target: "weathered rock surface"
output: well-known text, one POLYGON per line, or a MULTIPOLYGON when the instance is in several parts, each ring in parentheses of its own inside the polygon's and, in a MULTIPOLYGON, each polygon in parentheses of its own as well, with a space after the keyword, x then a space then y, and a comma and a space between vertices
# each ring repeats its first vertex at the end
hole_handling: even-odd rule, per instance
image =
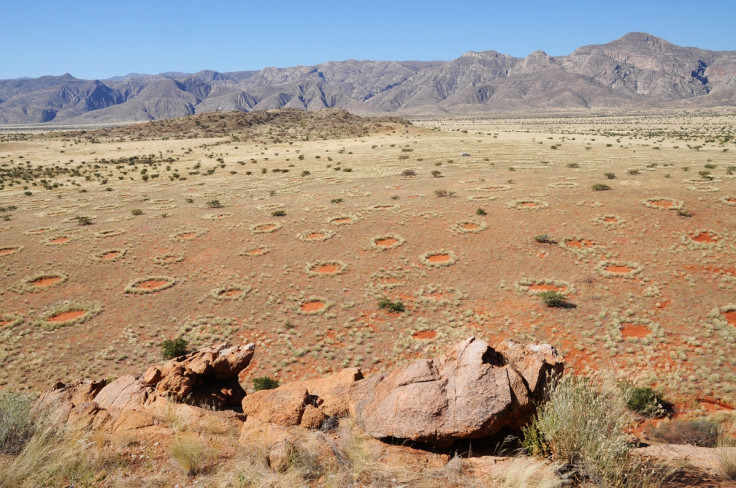
POLYGON ((563 362, 551 346, 528 346, 521 348, 514 344, 503 345, 496 350, 481 340, 469 338, 454 347, 448 355, 441 359, 421 359, 391 373, 368 378, 354 393, 355 400, 354 415, 358 425, 375 438, 395 438, 423 442, 439 446, 448 446, 457 440, 487 437, 505 430, 517 429, 530 419, 534 411, 534 402, 541 393, 543 377, 548 372, 562 373, 563 362), (510 351, 508 359, 498 351, 510 351))

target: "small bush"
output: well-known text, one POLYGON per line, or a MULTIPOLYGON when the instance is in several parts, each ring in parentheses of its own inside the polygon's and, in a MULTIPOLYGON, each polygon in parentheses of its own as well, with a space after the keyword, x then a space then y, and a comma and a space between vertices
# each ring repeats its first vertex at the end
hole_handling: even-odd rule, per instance
POLYGON ((389 298, 385 297, 379 300, 378 305, 380 309, 385 309, 391 312, 400 313, 405 312, 405 305, 400 301, 391 301, 389 298))
POLYGON ((203 469, 208 457, 205 444, 197 438, 191 437, 182 437, 174 440, 172 444, 170 454, 172 459, 185 471, 187 475, 192 476, 200 473, 203 469))
POLYGON ((31 409, 34 401, 33 397, 27 394, 11 392, 0 392, 0 453, 13 454, 19 453, 33 434, 35 428, 35 424, 31 409))
POLYGON ((613 173, 607 172, 603 174, 608 178, 606 179, 612 179, 610 180, 616 179, 616 175, 613 173))
POLYGON ((406 169, 402 171, 401 176, 407 177, 411 177, 416 176, 416 171, 415 171, 411 169, 406 169))
POLYGON ((634 387, 628 391, 626 399, 626 405, 628 409, 635 412, 648 417, 662 417, 666 412, 666 402, 662 399, 661 394, 649 387, 634 387))
POLYGON ((543 301, 547 307, 554 308, 559 308, 564 307, 567 303, 564 295, 556 291, 551 290, 545 291, 539 294, 540 297, 543 301))
POLYGON ((611 187, 610 186, 605 184, 598 183, 593 185, 592 184, 592 189, 596 191, 606 191, 611 189, 611 187))
POLYGON ((162 355, 164 360, 172 359, 187 354, 187 349, 188 343, 183 337, 179 337, 172 340, 170 339, 164 340, 161 345, 162 355))
POLYGON ((277 217, 281 217, 286 215, 286 211, 282 209, 277 209, 279 210, 274 210, 271 214, 272 216, 277 217))
MULTIPOLYGON (((310 171, 306 170, 303 170, 301 174, 303 176, 309 176, 311 174, 310 171)), ((303 159, 303 155, 299 155, 302 157, 303 159)))
POLYGON ((577 163, 568 163, 567 166, 569 168, 578 168, 581 166, 577 163))
POLYGON ((640 174, 640 170, 636 169, 632 169, 628 170, 628 172, 630 175, 636 175, 640 174))
POLYGON ((131 212, 133 216, 138 216, 143 214, 143 211, 140 209, 133 209, 131 212))
POLYGON ((437 178, 441 176, 441 172, 438 170, 433 170, 431 173, 433 177, 437 178))
POLYGON ((476 215, 482 216, 487 215, 487 213, 483 208, 479 207, 476 211, 476 215))
POLYGON ((221 208, 224 206, 223 205, 219 200, 215 199, 207 202, 206 201, 206 206, 209 208, 221 208))
POLYGON ((653 438, 662 442, 674 444, 688 444, 700 447, 716 447, 718 442, 720 429, 719 424, 713 421, 705 419, 695 419, 693 420, 679 420, 667 422, 662 422, 653 430, 651 434, 653 438))
POLYGON ((253 384, 253 390, 256 391, 265 390, 269 390, 274 389, 279 387, 280 383, 278 379, 274 379, 270 377, 257 377, 252 380, 253 384))
POLYGON ((92 225, 93 223, 90 217, 84 216, 76 216, 75 219, 79 225, 85 226, 92 225))
POLYGON ((548 234, 541 234, 534 237, 535 241, 539 243, 550 244, 548 243, 553 243, 548 234))

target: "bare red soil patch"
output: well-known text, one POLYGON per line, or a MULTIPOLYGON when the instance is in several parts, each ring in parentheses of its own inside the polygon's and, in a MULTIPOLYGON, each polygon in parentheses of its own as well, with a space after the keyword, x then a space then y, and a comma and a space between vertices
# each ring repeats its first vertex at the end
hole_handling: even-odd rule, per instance
POLYGON ((718 236, 710 232, 706 231, 702 231, 695 235, 690 235, 690 237, 693 241, 701 243, 715 243, 719 241, 718 236))
POLYGON ((257 232, 269 232, 274 230, 277 226, 274 224, 261 224, 263 225, 258 225, 253 228, 257 232))
POLYGON ((619 220, 615 217, 607 217, 603 219, 605 223, 611 223, 613 224, 618 223, 619 220))
POLYGON ((393 238, 382 238, 384 239, 379 239, 375 241, 375 245, 382 247, 392 247, 395 245, 399 242, 397 239, 393 238))
POLYGON ((623 337, 634 337, 641 338, 645 337, 650 334, 650 329, 645 325, 626 322, 622 323, 621 333, 623 337))
POLYGON ((121 254, 120 251, 109 251, 111 252, 107 252, 100 256, 100 259, 104 261, 109 261, 113 260, 119 256, 121 254))
POLYGON ((233 288, 231 289, 227 289, 222 291, 218 293, 219 296, 224 297, 233 297, 243 293, 243 289, 233 288))
POLYGON ((480 228, 480 225, 472 223, 465 223, 461 224, 461 227, 466 230, 476 230, 480 228))
POLYGON ((730 197, 732 198, 727 198, 726 201, 730 203, 735 203, 736 205, 736 197, 730 197))
POLYGON ((0 321, 0 328, 10 325, 13 321, 8 320, 6 321, 0 321))
POLYGON ((427 256, 427 260, 432 263, 441 263, 448 262, 452 259, 451 258, 448 254, 434 254, 427 256))
POLYGON ((416 339, 425 340, 430 340, 436 338, 438 332, 434 331, 419 331, 412 334, 412 338, 416 339))
POLYGON ((139 283, 134 287, 147 290, 153 290, 168 284, 170 282, 163 280, 149 280, 139 283))
POLYGON ((626 266, 609 265, 609 266, 604 267, 605 271, 612 273, 625 274, 631 273, 634 269, 626 266))
POLYGON ((523 202, 519 204, 519 207, 526 208, 535 208, 539 206, 539 204, 535 202, 523 202))
POLYGON ((73 310, 65 312, 50 317, 47 321, 57 323, 61 322, 65 322, 75 320, 81 317, 87 313, 85 310, 73 310))
POLYGON ((190 240, 195 238, 196 236, 197 238, 197 233, 191 232, 187 232, 178 235, 179 238, 185 240, 190 240))
POLYGON ((350 223, 354 220, 350 218, 337 218, 339 219, 332 220, 331 223, 334 224, 338 225, 350 223))
POLYGON ((566 246, 579 249, 584 249, 594 246, 594 241, 587 239, 576 239, 572 240, 566 241, 566 246))
POLYGON ((702 397, 698 397, 697 400, 709 413, 714 413, 720 410, 732 411, 736 408, 728 404, 715 398, 702 397))
POLYGON ((314 232, 309 234, 304 238, 307 240, 320 240, 325 238, 325 234, 320 232, 314 232))
POLYGON ((324 308, 325 308, 325 302, 317 300, 306 302, 301 304, 300 308, 302 312, 309 313, 314 313, 318 312, 324 308))
POLYGON ((736 327, 736 310, 725 312, 723 314, 729 324, 736 327))
POLYGON ((70 239, 67 237, 59 237, 49 240, 48 242, 51 244, 63 244, 69 242, 70 239))
POLYGON ((7 247, 5 248, 0 248, 0 256, 2 256, 12 254, 18 251, 20 247, 7 247))
POLYGON ((669 200, 653 200, 649 202, 655 206, 663 208, 670 208, 673 206, 673 202, 669 200))
POLYGON ((245 252, 244 254, 248 255, 249 256, 257 256, 261 255, 266 254, 267 250, 266 248, 257 248, 245 252))
POLYGON ((321 274, 332 274, 338 272, 339 270, 338 266, 337 266, 333 264, 323 264, 312 270, 315 272, 321 274))
POLYGON ((45 277, 31 282, 30 284, 36 287, 42 288, 51 286, 61 281, 63 278, 56 276, 50 277, 45 277))

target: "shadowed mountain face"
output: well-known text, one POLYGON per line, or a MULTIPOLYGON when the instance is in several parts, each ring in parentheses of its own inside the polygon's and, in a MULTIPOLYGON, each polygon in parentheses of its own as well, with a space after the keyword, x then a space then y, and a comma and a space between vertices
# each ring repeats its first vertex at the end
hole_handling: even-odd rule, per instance
POLYGON ((101 81, 79 80, 68 74, 30 79, 0 80, 0 124, 21 124, 47 122, 84 123, 103 122, 107 123, 162 119, 203 112, 236 110, 245 112, 285 107, 307 110, 335 107, 366 114, 393 112, 406 115, 477 114, 507 111, 526 112, 560 109, 735 105, 736 101, 736 51, 712 51, 678 46, 645 33, 631 33, 607 44, 581 47, 568 56, 552 57, 539 50, 522 59, 490 51, 467 53, 454 60, 445 62, 342 61, 325 63, 310 67, 268 68, 258 71, 223 73, 204 71, 193 74, 132 75, 101 81))

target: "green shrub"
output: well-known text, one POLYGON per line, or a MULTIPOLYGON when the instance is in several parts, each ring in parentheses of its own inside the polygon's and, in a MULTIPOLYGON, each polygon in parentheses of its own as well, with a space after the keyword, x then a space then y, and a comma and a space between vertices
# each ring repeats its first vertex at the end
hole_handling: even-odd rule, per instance
POLYGON ((286 211, 282 209, 280 209, 272 211, 271 215, 275 217, 282 217, 286 215, 286 211))
POLYGON ((85 226, 92 225, 93 223, 90 217, 84 216, 76 216, 75 219, 79 225, 85 226))
POLYGON ((606 191, 611 189, 611 187, 610 186, 605 184, 598 183, 593 185, 592 184, 592 189, 596 191, 606 191))
POLYGON ((603 174, 608 178, 606 179, 616 179, 616 175, 613 173, 607 172, 603 174))
POLYGON ((379 300, 378 305, 379 308, 389 310, 390 312, 401 313, 405 311, 405 305, 400 301, 391 301, 389 298, 385 297, 379 300))
POLYGON ((706 419, 694 419, 692 420, 678 420, 667 422, 662 422, 653 430, 651 434, 653 438, 662 442, 674 444, 688 444, 700 447, 716 447, 718 443, 720 428, 719 424, 713 421, 706 419))
POLYGON ((433 177, 437 178, 441 176, 441 172, 438 170, 434 170, 430 173, 434 176, 433 177))
POLYGON ((13 454, 19 453, 33 434, 35 427, 35 423, 31 408, 33 404, 34 400, 32 396, 24 393, 8 392, 0 392, 0 453, 13 454))
POLYGON ((258 377, 253 379, 253 391, 268 390, 278 388, 280 383, 278 379, 274 379, 270 377, 258 377))
POLYGON ((649 387, 634 387, 628 390, 626 398, 626 405, 628 409, 632 411, 648 417, 661 417, 667 412, 666 404, 662 398, 661 394, 649 387))
POLYGON ((638 175, 640 172, 640 170, 636 169, 629 169, 628 172, 629 174, 634 175, 638 175))
POLYGON ((177 338, 172 340, 170 339, 164 340, 161 345, 162 355, 164 360, 172 359, 186 354, 188 344, 186 340, 182 337, 177 338))
POLYGON ((140 209, 133 209, 131 212, 133 216, 138 216, 143 214, 143 211, 140 209))
POLYGON ((550 244, 548 243, 553 243, 548 234, 541 234, 534 237, 535 241, 539 243, 550 244))
POLYGON ((539 295, 547 307, 554 308, 559 308, 564 307, 567 303, 564 295, 556 291, 552 290, 548 290, 541 293, 539 295))
POLYGON ((479 207, 476 211, 476 215, 482 216, 487 215, 487 213, 483 208, 479 207))
POLYGON ((206 201, 206 206, 209 208, 222 208, 223 206, 221 202, 219 200, 215 199, 207 202, 206 201))

